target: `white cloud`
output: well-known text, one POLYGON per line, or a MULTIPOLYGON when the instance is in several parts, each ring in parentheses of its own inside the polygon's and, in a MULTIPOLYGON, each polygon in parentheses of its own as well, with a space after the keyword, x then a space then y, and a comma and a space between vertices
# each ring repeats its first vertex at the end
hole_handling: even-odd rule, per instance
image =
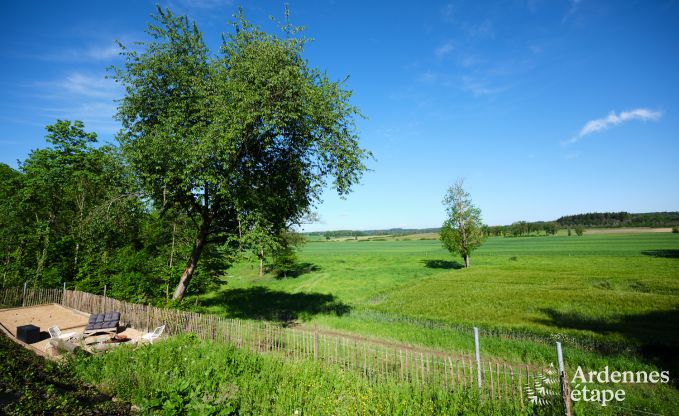
POLYGON ((113 80, 102 77, 95 77, 79 73, 74 73, 69 75, 62 81, 57 83, 57 86, 61 88, 68 94, 99 98, 104 98, 113 99, 117 97, 120 88, 113 80))
POLYGON ((420 82, 427 84, 432 84, 436 83, 439 79, 439 74, 430 70, 426 70, 418 76, 417 80, 420 82))
POLYGON ((230 0, 178 0, 178 4, 188 8, 205 9, 213 9, 232 5, 234 1, 230 0))
POLYGON ((453 42, 451 41, 447 41, 447 42, 435 49, 434 53, 438 58, 442 58, 448 55, 453 51, 455 47, 453 42))
POLYGON ((86 125, 87 129, 98 133, 111 134, 116 132, 119 128, 119 123, 113 119, 117 106, 114 100, 123 96, 123 89, 112 80, 106 78, 101 74, 90 74, 79 72, 74 72, 61 79, 56 80, 36 82, 29 85, 32 95, 36 98, 35 103, 29 110, 40 117, 44 118, 44 122, 52 122, 57 119, 82 120, 86 125))
MULTIPOLYGON (((35 53, 27 55, 31 58, 41 60, 55 62, 83 62, 106 61, 111 62, 117 59, 121 50, 112 37, 108 38, 101 43, 46 51, 46 52, 35 53)), ((128 40, 129 36, 118 36, 118 39, 128 40)), ((122 42, 129 44, 130 42, 122 42)))
POLYGON ((566 14, 562 19, 562 23, 566 21, 569 17, 575 13, 577 9, 579 4, 583 0, 570 0, 570 2, 571 6, 566 14))
POLYGON ((89 48, 83 52, 83 55, 90 58, 94 60, 110 60, 118 56, 121 50, 117 44, 113 44, 109 45, 99 46, 94 46, 89 48))
POLYGON ((625 122, 634 120, 649 121, 658 121, 662 116, 662 112, 650 110, 645 108, 639 108, 629 111, 624 111, 617 114, 612 111, 605 117, 588 121, 583 127, 577 135, 566 141, 562 144, 571 144, 576 142, 588 135, 606 130, 611 127, 625 122))
POLYGON ((470 76, 466 76, 462 77, 463 84, 462 86, 463 90, 471 93, 476 96, 480 96, 491 95, 499 93, 504 91, 509 88, 506 86, 493 86, 489 85, 486 81, 470 76))

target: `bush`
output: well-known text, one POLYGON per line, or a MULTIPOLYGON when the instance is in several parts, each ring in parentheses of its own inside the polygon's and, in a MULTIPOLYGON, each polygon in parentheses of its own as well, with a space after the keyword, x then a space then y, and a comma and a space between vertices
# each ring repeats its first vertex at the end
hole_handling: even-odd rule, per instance
POLYGON ((289 246, 285 246, 274 256, 273 265, 273 270, 277 277, 283 277, 294 276, 297 270, 297 257, 294 249, 289 246))
POLYGON ((676 226, 672 228, 672 233, 679 233, 679 227, 676 226))
POLYGON ((585 230, 586 229, 582 226, 576 226, 575 228, 575 232, 577 236, 582 236, 584 234, 585 230))

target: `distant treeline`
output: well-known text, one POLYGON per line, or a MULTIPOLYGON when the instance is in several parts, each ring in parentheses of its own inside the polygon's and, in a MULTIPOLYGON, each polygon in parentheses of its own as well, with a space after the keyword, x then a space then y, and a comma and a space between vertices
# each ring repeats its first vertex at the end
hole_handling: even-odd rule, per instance
POLYGON ((355 237, 368 236, 382 236, 387 235, 394 236, 409 235, 423 233, 438 233, 441 228, 410 229, 396 228, 390 228, 392 229, 380 230, 347 230, 325 231, 311 232, 305 233, 305 235, 312 236, 322 236, 328 239, 333 238, 355 237))
POLYGON ((566 227, 582 226, 589 227, 670 227, 679 225, 679 212, 663 212, 641 213, 632 214, 627 212, 607 212, 603 213, 590 213, 566 216, 562 217, 555 221, 561 226, 566 227))
MULTIPOLYGON (((538 221, 534 222, 518 221, 509 225, 483 226, 483 231, 486 236, 501 236, 514 237, 534 235, 554 235, 561 229, 573 230, 576 234, 581 234, 584 228, 648 227, 674 227, 679 226, 679 212, 630 213, 626 212, 605 212, 603 213, 590 213, 565 216, 561 217, 555 221, 538 221)), ((353 230, 322 231, 305 233, 310 236, 323 236, 327 239, 334 238, 389 235, 398 236, 426 233, 438 233, 441 228, 411 229, 394 228, 385 230, 369 230, 365 231, 353 230)))

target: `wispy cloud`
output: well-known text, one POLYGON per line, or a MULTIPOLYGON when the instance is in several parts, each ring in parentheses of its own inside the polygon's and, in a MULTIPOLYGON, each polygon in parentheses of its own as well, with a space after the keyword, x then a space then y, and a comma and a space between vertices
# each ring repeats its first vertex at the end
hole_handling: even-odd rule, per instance
POLYGON ((562 23, 563 23, 571 17, 576 12, 579 5, 582 1, 583 0, 570 0, 570 7, 568 11, 564 17, 563 16, 562 23))
POLYGON ((448 55, 455 49, 455 45, 452 41, 448 41, 443 44, 437 48, 435 49, 434 53, 438 58, 442 58, 448 55))
POLYGON ((96 77, 87 75, 80 73, 74 73, 64 78, 66 79, 57 84, 67 93, 89 97, 115 99, 119 94, 120 88, 113 80, 102 77, 96 77))
POLYGON ((508 89, 508 86, 494 86, 483 80, 472 76, 464 76, 462 79, 462 89, 476 96, 482 96, 493 95, 504 91, 508 89))
MULTIPOLYGON (((36 53, 32 53, 26 56, 32 59, 54 62, 101 62, 112 61, 118 58, 121 50, 112 37, 110 39, 99 44, 91 44, 86 46, 65 48, 36 53)), ((126 37, 120 37, 120 39, 126 39, 126 37)))
POLYGON ((479 23, 463 23, 461 26, 468 36, 479 38, 494 38, 495 36, 494 26, 492 20, 486 19, 479 23))
POLYGON ((34 88, 35 95, 45 98, 54 99, 71 99, 76 98, 81 99, 84 97, 112 100, 119 97, 122 88, 111 79, 107 79, 103 75, 97 76, 78 72, 74 72, 67 75, 62 79, 49 81, 36 81, 30 86, 34 88))
POLYGON ((171 2, 182 6, 186 8, 202 9, 207 10, 233 5, 233 0, 178 0, 175 2, 171 2))
POLYGON ((564 145, 572 144, 579 141, 588 135, 606 130, 612 127, 632 120, 651 121, 657 121, 664 115, 659 111, 655 111, 644 108, 640 108, 629 111, 624 111, 616 114, 612 110, 607 117, 591 120, 585 124, 577 135, 568 140, 563 142, 564 145))
POLYGON ((452 22, 455 20, 456 8, 454 4, 452 3, 446 3, 441 10, 441 16, 445 21, 452 22))
POLYGON ((35 82, 27 86, 31 91, 27 94, 34 98, 32 107, 24 110, 30 111, 37 116, 43 118, 46 123, 56 119, 82 120, 86 124, 87 128, 98 133, 112 134, 118 130, 119 124, 113 119, 117 106, 114 100, 121 97, 123 92, 121 87, 112 80, 105 78, 103 74, 94 74, 79 72, 73 72, 60 79, 35 82))

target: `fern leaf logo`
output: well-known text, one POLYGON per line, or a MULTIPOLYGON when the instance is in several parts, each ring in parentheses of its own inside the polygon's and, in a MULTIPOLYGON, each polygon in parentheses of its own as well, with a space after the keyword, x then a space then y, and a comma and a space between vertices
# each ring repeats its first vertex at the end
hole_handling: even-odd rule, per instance
POLYGON ((554 398, 558 396, 558 382, 557 372, 553 364, 551 364, 533 377, 533 380, 524 386, 526 397, 530 403, 543 406, 551 404, 554 398))

